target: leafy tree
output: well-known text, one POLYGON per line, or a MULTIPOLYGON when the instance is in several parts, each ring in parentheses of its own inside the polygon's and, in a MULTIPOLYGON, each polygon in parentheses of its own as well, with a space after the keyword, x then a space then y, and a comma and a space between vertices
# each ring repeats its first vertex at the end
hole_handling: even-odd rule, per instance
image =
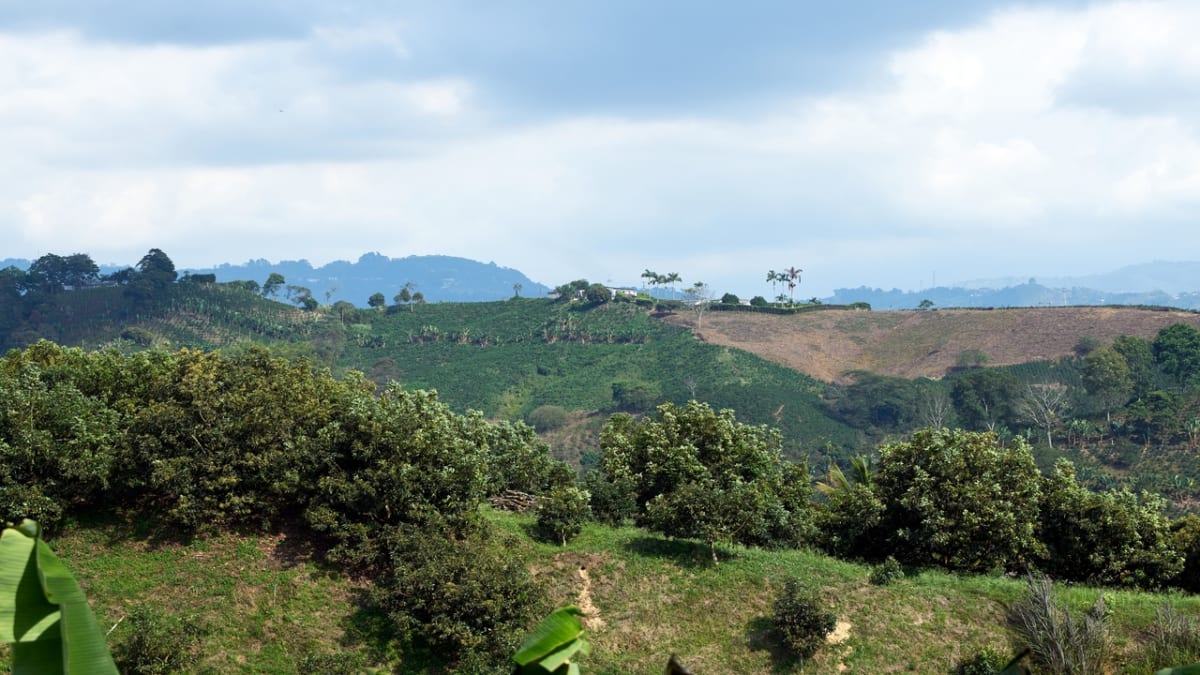
POLYGON ((933 308, 935 303, 928 299, 924 299, 918 304, 917 308, 920 310, 927 310, 933 308))
POLYGON ((662 397, 661 389, 657 383, 637 380, 622 380, 612 383, 612 395, 613 401, 618 410, 630 412, 641 412, 655 405, 662 397))
POLYGON ((357 313, 357 309, 353 303, 343 300, 339 300, 334 303, 332 307, 333 311, 337 314, 338 318, 345 323, 350 323, 355 320, 357 313))
POLYGON ((720 302, 726 305, 737 305, 741 302, 737 295, 730 293, 726 293, 722 295, 720 302))
POLYGON ((1151 341, 1133 336, 1119 336, 1113 342, 1112 349, 1125 358, 1133 384, 1133 398, 1141 397, 1156 387, 1157 366, 1151 341))
POLYGON ((969 429, 995 431, 998 426, 1009 423, 1014 419, 1015 405, 1021 396, 1021 388, 1019 380, 1009 372, 992 369, 981 369, 969 373, 956 379, 951 390, 951 396, 958 419, 969 429))
POLYGON ((978 573, 1001 569, 1023 569, 1039 550, 1036 538, 1040 478, 1029 447, 1018 437, 1009 448, 1001 445, 994 433, 939 429, 926 429, 915 432, 910 440, 881 447, 874 491, 885 506, 880 529, 887 537, 896 558, 902 562, 978 573))
POLYGON ((1200 592, 1200 517, 1193 513, 1188 513, 1172 523, 1171 527, 1173 547, 1184 557, 1183 567, 1177 579, 1178 585, 1190 593, 1200 592))
POLYGON ((376 292, 369 297, 368 302, 369 307, 377 309, 381 309, 386 306, 386 298, 382 292, 376 292))
POLYGON ((754 296, 750 302, 751 306, 758 307, 764 307, 769 305, 767 300, 761 296, 754 296))
POLYGON ((1106 414, 1106 418, 1111 421, 1111 411, 1127 403, 1134 392, 1134 381, 1127 360, 1115 350, 1110 348, 1093 350, 1085 357, 1082 372, 1082 379, 1085 389, 1099 404, 1106 414))
POLYGON ((531 411, 526 417, 528 423, 534 427, 537 431, 542 432, 548 431, 560 428, 565 425, 568 419, 568 414, 566 410, 560 406, 554 405, 542 405, 531 411))
POLYGON ((601 304, 609 302, 612 298, 612 294, 611 290, 602 284, 595 283, 589 285, 585 291, 585 297, 590 303, 597 304, 601 304))
MULTIPOLYGON (((558 487, 575 484, 575 472, 566 464, 551 457, 549 446, 540 440, 532 427, 520 422, 501 422, 472 427, 473 440, 485 450, 487 487, 486 494, 495 495, 507 490, 515 490, 536 494, 545 494, 558 487)), ((476 415, 468 419, 478 420, 476 415)))
POLYGON ((1175 390, 1153 390, 1126 407, 1126 426, 1147 445, 1156 437, 1168 441, 1179 428, 1180 424, 1179 414, 1183 400, 1175 390))
POLYGON ((63 348, 41 340, 22 352, 15 352, 6 357, 0 370, 0 399, 5 403, 0 409, 0 521, 16 521, 28 516, 53 529, 71 508, 95 503, 108 487, 117 457, 113 447, 120 435, 118 415, 100 400, 82 393, 70 379, 72 368, 84 369, 85 356, 81 350, 63 348))
POLYGON ((99 268, 88 255, 78 253, 66 257, 50 254, 43 256, 32 263, 25 275, 25 290, 47 293, 59 292, 67 288, 76 288, 89 285, 97 281, 99 277, 99 268))
POLYGON ((540 500, 537 513, 537 528, 545 539, 565 545, 582 531, 583 526, 590 516, 590 493, 573 485, 562 485, 553 489, 540 500))
POLYGON ((281 274, 276 272, 271 272, 262 286, 261 292, 264 297, 275 298, 280 288, 284 287, 286 283, 285 277, 281 274))
POLYGON ((360 565, 371 565, 379 553, 376 542, 386 528, 406 523, 420 525, 432 521, 471 517, 488 491, 490 458, 488 426, 479 413, 466 417, 453 414, 431 391, 406 391, 393 382, 377 397, 364 380, 346 382, 347 389, 336 405, 337 426, 316 435, 344 450, 332 457, 314 450, 305 454, 323 465, 311 489, 312 497, 306 509, 306 519, 314 529, 330 534, 337 544, 330 554, 333 558, 360 565))
POLYGON ((871 428, 886 431, 907 431, 914 425, 917 413, 917 385, 909 380, 880 376, 865 371, 854 373, 855 381, 841 389, 840 395, 830 401, 829 406, 832 412, 852 426, 863 429, 871 428))
POLYGON ((1200 377, 1200 330, 1188 324, 1176 323, 1165 327, 1159 331, 1152 344, 1153 353, 1159 366, 1164 373, 1175 378, 1180 386, 1186 386, 1200 377))
POLYGON ((1174 548, 1169 521, 1165 514, 1166 499, 1146 493, 1135 495, 1126 490, 1094 492, 1077 483, 1073 464, 1066 460, 1059 460, 1048 478, 1043 479, 1040 530, 1046 553, 1040 567, 1054 577, 1093 584, 1155 588, 1171 583, 1183 568, 1184 559, 1174 548))
POLYGON ((138 262, 137 267, 139 279, 146 281, 153 287, 160 288, 167 286, 175 282, 178 276, 173 261, 161 249, 153 248, 138 262))
POLYGON ((700 539, 709 545, 715 558, 716 543, 731 542, 754 544, 769 543, 773 533, 788 528, 790 519, 806 520, 807 506, 790 504, 795 510, 789 511, 785 505, 785 475, 781 452, 781 436, 777 430, 737 423, 731 410, 715 412, 706 404, 691 401, 681 408, 669 403, 659 406, 655 415, 636 420, 625 414, 614 415, 601 431, 602 469, 608 482, 629 481, 633 486, 638 508, 636 518, 639 524, 671 536, 700 539))

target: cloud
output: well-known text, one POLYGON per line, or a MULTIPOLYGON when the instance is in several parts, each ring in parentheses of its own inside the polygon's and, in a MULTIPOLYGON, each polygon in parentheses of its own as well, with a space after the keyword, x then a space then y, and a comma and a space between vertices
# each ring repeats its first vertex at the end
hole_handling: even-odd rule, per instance
MULTIPOLYGON (((1190 108, 1170 100, 1200 69, 1192 41, 1200 15, 1186 3, 1159 2, 1063 8, 1004 8, 916 33, 886 51, 849 54, 863 78, 811 89, 812 81, 780 74, 790 58, 798 72, 813 68, 809 52, 761 49, 738 63, 758 85, 722 89, 724 69, 708 81, 729 104, 707 105, 668 81, 657 97, 647 94, 677 70, 619 69, 631 82, 623 89, 608 81, 618 71, 593 61, 619 47, 616 41, 592 54, 567 50, 561 63, 528 72, 503 69, 559 56, 542 48, 588 22, 562 9, 545 21, 572 29, 531 40, 523 54, 484 68, 485 56, 512 48, 542 25, 485 13, 448 43, 479 42, 468 58, 452 59, 431 44, 451 29, 422 14, 377 20, 309 15, 303 30, 269 31, 243 41, 98 41, 90 31, 67 28, 0 33, 0 141, 10 159, 0 162, 0 228, 16 235, 10 246, 37 256, 68 241, 107 262, 131 261, 155 245, 191 268, 247 258, 354 259, 369 249, 395 256, 439 252, 497 261, 550 285, 581 276, 632 284, 645 267, 673 271, 743 295, 766 293, 765 271, 793 265, 806 269, 805 298, 839 286, 916 284, 936 270, 941 280, 981 276, 985 264, 1023 275, 1131 262, 1129 254, 1160 257, 1197 242, 1185 223, 1200 196, 1200 150, 1190 108), (574 59, 586 59, 573 85, 613 93, 612 102, 587 103, 591 95, 536 110, 529 78, 552 71, 567 77, 574 59), (1111 78, 1161 93, 1152 105, 1113 104, 1087 93, 1111 78)), ((706 48, 698 41, 678 45, 680 59, 706 48)), ((697 36, 713 35, 718 27, 689 24, 697 36)), ((621 36, 597 27, 594 43, 621 36)), ((598 27, 625 21, 599 16, 598 27)))

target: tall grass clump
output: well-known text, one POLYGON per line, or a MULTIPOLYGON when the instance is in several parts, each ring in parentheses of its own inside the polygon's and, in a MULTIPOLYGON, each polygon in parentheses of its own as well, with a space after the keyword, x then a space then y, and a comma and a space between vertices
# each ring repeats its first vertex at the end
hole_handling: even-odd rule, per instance
POLYGON ((1110 651, 1108 612, 1102 596, 1098 597, 1095 605, 1077 618, 1057 597, 1050 578, 1030 576, 1027 593, 1009 608, 1008 619, 1018 648, 1029 648, 1031 659, 1038 671, 1058 675, 1083 675, 1102 672, 1110 651))
POLYGON ((1168 667, 1200 662, 1200 619, 1178 613, 1169 604, 1165 604, 1158 609, 1155 622, 1148 632, 1148 638, 1143 648, 1142 664, 1147 672, 1168 667))

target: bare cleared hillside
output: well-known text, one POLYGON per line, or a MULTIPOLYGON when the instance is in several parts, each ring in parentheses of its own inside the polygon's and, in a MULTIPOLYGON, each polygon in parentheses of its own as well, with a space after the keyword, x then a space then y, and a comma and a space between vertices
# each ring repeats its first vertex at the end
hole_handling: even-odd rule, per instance
MULTIPOLYGON (((848 372, 860 369, 897 377, 941 377, 956 365, 964 350, 979 350, 987 355, 987 365, 1006 365, 1057 358, 1071 354, 1081 337, 1094 337, 1104 346, 1120 334, 1151 338, 1163 327, 1180 321, 1200 328, 1200 314, 1178 311, 1159 311, 1121 307, 1074 307, 979 310, 895 311, 829 310, 786 316, 740 312, 704 312, 699 337, 711 343, 742 349, 825 381, 843 382, 848 372)), ((696 329, 697 318, 695 312, 683 312, 669 316, 666 320, 696 329)))

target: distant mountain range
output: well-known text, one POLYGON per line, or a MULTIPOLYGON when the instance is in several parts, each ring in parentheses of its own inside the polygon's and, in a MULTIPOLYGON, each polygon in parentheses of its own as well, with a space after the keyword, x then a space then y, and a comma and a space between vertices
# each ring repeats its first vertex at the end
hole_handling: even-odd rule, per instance
MULTIPOLYGON (((252 260, 242 264, 222 264, 214 268, 179 268, 180 273, 215 274, 218 282, 253 280, 262 285, 272 273, 281 273, 287 284, 308 288, 318 301, 328 304, 343 300, 365 308, 370 296, 377 292, 383 293, 389 305, 406 284, 411 284, 410 291, 422 293, 427 302, 468 302, 510 299, 516 292, 525 297, 543 297, 550 291, 549 287, 533 281, 517 270, 458 257, 434 255, 392 258, 376 253, 366 253, 355 262, 336 261, 315 268, 306 260, 271 262, 264 259, 252 260)), ((0 260, 0 269, 10 266, 27 269, 32 261, 21 259, 0 260)), ((101 274, 111 274, 127 266, 100 265, 101 274)))
POLYGON ((915 309, 925 300, 932 302, 934 307, 1022 307, 1100 305, 1139 305, 1168 306, 1186 309, 1200 309, 1200 261, 1156 261, 1123 267, 1108 273, 1075 277, 1049 277, 1041 279, 1010 277, 968 281, 954 287, 937 287, 914 291, 892 290, 862 287, 850 289, 835 289, 834 295, 823 301, 845 305, 852 302, 867 302, 875 309, 915 309))
POLYGON ((392 258, 376 253, 366 253, 355 262, 336 261, 314 268, 307 260, 272 262, 262 259, 249 261, 239 265, 223 264, 215 268, 188 270, 193 273, 214 273, 219 281, 254 280, 262 284, 272 272, 282 274, 288 283, 309 288, 315 298, 326 304, 342 300, 366 307, 369 296, 377 292, 383 293, 388 303, 407 284, 412 284, 411 291, 422 293, 427 302, 467 302, 500 300, 513 297, 517 293, 525 297, 544 297, 551 288, 533 281, 517 270, 498 266, 493 262, 483 263, 464 258, 435 255, 392 258))
MULTIPOLYGON (((420 291, 427 302, 468 302, 502 300, 518 293, 525 297, 543 297, 552 289, 533 281, 518 270, 458 257, 434 255, 391 258, 378 253, 365 253, 356 262, 336 261, 315 268, 306 260, 271 262, 262 258, 239 264, 225 263, 213 268, 180 269, 180 273, 215 274, 218 281, 253 280, 262 284, 272 272, 283 275, 287 284, 308 288, 317 300, 326 304, 344 300, 363 307, 375 292, 383 293, 388 303, 408 283, 411 291, 420 291)), ((914 291, 862 287, 836 289, 833 295, 822 300, 836 305, 867 301, 874 309, 914 309, 927 299, 936 307, 1020 307, 1090 305, 1158 305, 1200 310, 1200 261, 1158 261, 1127 266, 1108 273, 1075 277, 1018 278, 1012 277, 967 281, 957 286, 931 288, 914 291)), ((11 265, 26 270, 31 261, 20 259, 0 260, 0 269, 11 265)), ((114 273, 125 266, 100 265, 102 274, 114 273)))
MULTIPOLYGON (((1113 293, 1140 293, 1159 292, 1175 295, 1200 291, 1200 261, 1156 261, 1126 266, 1107 273, 1079 276, 1043 277, 1035 281, 1052 288, 1086 288, 1113 293)), ((957 285, 969 288, 1001 288, 1023 284, 1030 280, 1023 277, 1003 277, 1005 278, 975 280, 963 282, 957 285)))
POLYGON ((1021 307, 1122 305, 1167 306, 1185 309, 1200 309, 1200 292, 1177 293, 1173 294, 1160 291, 1138 292, 1112 292, 1088 288, 1053 288, 1034 282, 1001 288, 938 287, 916 291, 888 290, 873 288, 836 289, 834 295, 823 301, 834 304, 849 304, 855 302, 867 302, 876 310, 919 308, 923 300, 931 301, 933 307, 1021 307))

